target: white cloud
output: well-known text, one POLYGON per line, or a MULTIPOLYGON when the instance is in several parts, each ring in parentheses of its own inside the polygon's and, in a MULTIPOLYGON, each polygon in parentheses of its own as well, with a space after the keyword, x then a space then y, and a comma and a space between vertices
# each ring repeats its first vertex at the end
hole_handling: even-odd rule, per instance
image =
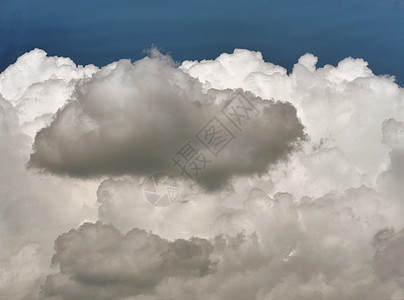
POLYGON ((51 120, 52 116, 69 98, 73 91, 75 83, 79 80, 89 77, 99 69, 91 64, 85 67, 76 65, 70 58, 56 57, 49 57, 45 51, 38 49, 34 49, 18 58, 15 64, 11 65, 0 74, 0 94, 14 105, 18 113, 24 131, 31 135, 35 135, 36 131, 41 128, 51 120))
MULTIPOLYGON (((18 107, 29 107, 30 120, 40 118, 49 112, 55 112, 67 99, 49 97, 47 85, 56 90, 60 87, 47 79, 50 72, 47 68, 51 69, 62 77, 64 67, 59 64, 54 65, 53 60, 59 61, 64 59, 43 57, 44 51, 36 50, 27 54, 14 65, 1 74, 0 95, 0 252, 0 287, 2 299, 21 299, 26 296, 31 299, 38 292, 46 274, 50 273, 49 262, 53 252, 52 247, 54 239, 63 231, 78 225, 87 219, 94 220, 96 216, 95 193, 98 182, 80 182, 76 180, 63 179, 27 171, 26 166, 32 147, 33 137, 28 134, 35 134, 35 130, 29 130, 21 120, 27 114, 18 107), (32 101, 32 97, 37 97, 38 110, 25 103, 32 101), (33 86, 42 85, 43 88, 36 90, 33 86), (51 101, 57 102, 51 107, 47 106, 51 101), (42 58, 37 62, 38 56, 42 58), (3 94, 9 98, 4 99, 3 94)), ((66 74, 66 82, 70 80, 66 74)), ((44 123, 39 122, 36 126, 44 123)))

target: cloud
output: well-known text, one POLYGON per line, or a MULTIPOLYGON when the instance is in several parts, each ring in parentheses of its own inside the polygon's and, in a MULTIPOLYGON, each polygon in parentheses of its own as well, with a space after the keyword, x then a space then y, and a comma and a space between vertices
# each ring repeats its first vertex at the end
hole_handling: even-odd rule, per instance
POLYGON ((393 118, 384 121, 382 125, 382 142, 387 145, 390 151, 389 156, 390 160, 385 169, 378 177, 378 181, 382 189, 391 193, 395 194, 397 198, 401 198, 402 193, 404 192, 404 188, 401 183, 404 179, 404 124, 401 122, 393 118))
POLYGON ((387 281, 392 280, 396 281, 401 288, 404 288, 404 275, 403 256, 402 251, 404 244, 404 231, 402 230, 399 232, 395 233, 393 228, 387 228, 386 229, 382 229, 375 235, 374 243, 377 248, 375 255, 375 267, 378 275, 383 281, 387 281))
POLYGON ((47 94, 50 89, 56 92, 60 87, 64 91, 63 85, 54 85, 54 80, 48 80, 53 72, 65 82, 74 81, 77 74, 71 72, 72 78, 68 78, 71 68, 54 62, 71 62, 71 59, 54 58, 46 57, 43 51, 35 50, 24 56, 0 75, 0 245, 0 287, 2 299, 31 299, 37 294, 46 275, 50 272, 49 261, 53 253, 52 247, 54 240, 61 231, 65 231, 87 220, 93 220, 96 215, 95 194, 99 182, 88 181, 84 183, 76 180, 59 178, 27 171, 26 166, 31 151, 35 127, 42 126, 47 122, 23 121, 26 116, 31 120, 37 120, 55 111, 67 100, 68 96, 53 97, 55 93, 47 94), (37 106, 33 107, 29 104, 34 98, 37 106), (30 108, 24 112, 21 107, 30 108))
POLYGON ((214 88, 222 89, 231 88, 241 88, 252 92, 256 95, 265 99, 279 99, 290 102, 297 108, 297 114, 305 128, 306 132, 314 144, 321 143, 325 146, 331 147, 336 146, 343 152, 345 156, 365 177, 367 185, 373 183, 383 168, 389 152, 388 148, 381 143, 382 136, 380 128, 383 121, 390 118, 401 120, 404 112, 403 103, 404 96, 403 89, 396 84, 393 77, 383 76, 375 76, 363 59, 345 58, 336 66, 326 65, 322 67, 316 67, 317 58, 311 54, 306 54, 300 58, 298 63, 294 65, 292 73, 287 74, 286 70, 263 60, 261 53, 237 49, 231 54, 222 54, 216 60, 188 61, 183 62, 180 68, 201 81, 205 89, 214 88), (246 56, 254 68, 246 67, 246 56), (220 66, 221 71, 213 72, 213 66, 220 66), (357 145, 366 145, 366 150, 357 145))
POLYGON ((296 110, 291 104, 260 99, 249 93, 227 90, 221 91, 213 90, 203 93, 199 82, 173 66, 168 59, 161 56, 146 58, 133 64, 127 60, 122 60, 102 69, 90 79, 77 86, 73 98, 56 115, 50 126, 41 130, 36 136, 30 161, 30 166, 46 170, 56 174, 65 174, 78 177, 85 177, 101 175, 150 175, 157 172, 169 171, 173 173, 174 165, 172 157, 178 160, 185 157, 174 157, 191 139, 191 147, 202 148, 197 138, 198 134, 206 143, 219 144, 210 154, 206 147, 202 149, 204 157, 202 175, 197 171, 187 170, 188 175, 194 176, 198 182, 209 189, 217 189, 234 176, 265 172, 272 165, 283 159, 297 147, 297 143, 305 138, 302 126, 296 115, 296 110), (233 120, 227 119, 222 114, 222 109, 233 115, 233 120), (236 116, 232 108, 239 109, 236 116), (224 148, 230 142, 229 146, 224 148))
POLYGON ((45 51, 39 49, 35 49, 24 54, 18 58, 15 64, 11 65, 0 74, 0 92, 4 98, 11 102, 17 111, 21 122, 23 131, 31 135, 35 134, 37 130, 45 126, 52 119, 52 115, 65 103, 72 93, 76 82, 82 79, 89 77, 99 69, 93 65, 84 66, 77 66, 70 58, 58 57, 49 57, 45 51))
POLYGON ((60 295, 64 299, 113 299, 123 298, 129 295, 147 294, 151 292, 160 281, 168 277, 194 278, 207 275, 214 266, 209 257, 213 249, 212 245, 204 239, 194 238, 190 240, 177 240, 170 242, 159 237, 159 236, 135 229, 123 235, 116 228, 98 223, 94 224, 86 223, 76 230, 71 231, 58 237, 55 243, 56 254, 52 257, 52 264, 60 266, 60 273, 48 276, 47 280, 42 289, 44 296, 60 295))
POLYGON ((384 121, 382 125, 383 142, 391 148, 391 149, 404 148, 404 125, 403 123, 398 121, 393 118, 384 121))
MULTIPOLYGON (((217 232, 226 232, 226 235, 213 233, 209 239, 189 239, 167 241, 156 235, 135 228, 124 235, 112 226, 99 223, 87 224, 60 236, 55 243, 56 252, 52 260, 54 265, 60 264, 60 272, 50 275, 42 289, 42 297, 59 296, 63 299, 145 299, 208 299, 364 299, 389 299, 400 290, 401 266, 393 263, 401 258, 401 237, 390 234, 381 234, 385 228, 396 226, 384 217, 394 208, 383 202, 382 195, 366 187, 347 190, 343 195, 329 194, 319 198, 307 198, 297 201, 289 193, 278 193, 271 197, 260 189, 252 190, 239 209, 220 213, 205 222, 213 222, 217 232)), ((175 221, 175 217, 165 222, 166 227, 175 221)))
POLYGON ((291 72, 264 60, 259 52, 239 50, 212 60, 184 62, 179 67, 167 57, 155 52, 148 58, 135 62, 122 60, 102 68, 76 66, 70 59, 46 56, 42 50, 33 50, 0 75, 0 180, 0 288, 7 299, 225 299, 402 299, 404 295, 402 258, 404 205, 402 201, 404 93, 391 76, 375 76, 363 59, 346 58, 336 66, 317 67, 317 57, 308 53, 300 58, 291 72), (181 199, 169 207, 157 208, 149 204, 144 197, 144 176, 160 169, 189 140, 202 148, 195 135, 214 116, 218 116, 236 137, 216 157, 208 151, 203 152, 215 159, 197 179, 200 184, 215 190, 209 193, 186 180, 181 187, 181 199), (234 97, 250 107, 259 109, 239 130, 221 111, 234 97), (48 172, 25 168, 31 154, 31 163, 48 172))

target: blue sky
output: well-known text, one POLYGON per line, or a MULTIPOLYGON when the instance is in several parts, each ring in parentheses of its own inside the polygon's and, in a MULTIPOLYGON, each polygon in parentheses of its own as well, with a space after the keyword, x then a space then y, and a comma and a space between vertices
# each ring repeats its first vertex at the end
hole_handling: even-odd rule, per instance
POLYGON ((123 1, 27 0, 0 0, 0 70, 4 69, 23 53, 36 47, 46 50, 50 55, 69 56, 78 64, 92 63, 101 66, 121 58, 139 59, 145 55, 143 51, 154 45, 171 54, 176 61, 188 59, 211 59, 224 52, 232 52, 235 47, 261 51, 265 59, 290 69, 302 54, 309 52, 319 57, 319 65, 334 64, 348 56, 364 58, 376 74, 391 74, 396 76, 400 84, 404 85, 404 3, 395 0, 303 1, 280 0, 266 1, 183 0, 163 1, 147 0, 123 1))

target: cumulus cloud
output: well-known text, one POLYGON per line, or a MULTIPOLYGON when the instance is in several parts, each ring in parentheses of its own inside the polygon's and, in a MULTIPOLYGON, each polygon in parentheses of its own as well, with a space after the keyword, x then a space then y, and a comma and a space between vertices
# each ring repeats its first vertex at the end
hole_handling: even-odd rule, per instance
POLYGON ((384 169, 386 160, 390 150, 380 142, 382 138, 381 125, 386 119, 393 118, 400 121, 403 117, 404 92, 394 81, 393 77, 374 75, 363 59, 347 58, 339 62, 337 66, 326 65, 320 68, 316 66, 317 58, 311 54, 306 54, 300 58, 298 63, 294 65, 292 73, 287 75, 286 70, 263 60, 261 53, 238 49, 232 54, 223 54, 214 60, 196 61, 192 62, 188 61, 182 63, 181 68, 192 76, 199 79, 203 83, 205 89, 214 88, 224 89, 229 88, 240 88, 253 92, 258 96, 267 99, 280 99, 291 102, 297 109, 297 115, 301 119, 307 133, 314 144, 321 144, 326 147, 332 147, 337 146, 351 163, 365 177, 367 185, 375 182, 379 173, 384 169), (253 61, 254 71, 242 65, 242 61, 253 61), (212 72, 213 66, 220 66, 222 72, 212 72), (366 151, 360 145, 366 145, 366 151))
MULTIPOLYGON (((385 219, 385 214, 395 208, 383 202, 382 196, 368 188, 349 189, 343 195, 329 194, 321 198, 306 198, 298 201, 289 193, 277 193, 272 197, 260 189, 251 190, 239 209, 220 213, 210 219, 217 231, 208 239, 198 239, 166 241, 157 236, 135 228, 123 236, 115 227, 100 224, 86 224, 59 237, 55 244, 56 253, 51 262, 60 265, 60 272, 49 276, 42 290, 43 297, 60 296, 64 299, 120 299, 254 299, 389 299, 401 289, 402 267, 393 263, 401 258, 401 237, 383 229, 396 225, 385 219)), ((174 217, 167 222, 166 226, 175 221, 174 217)))
POLYGON ((58 57, 49 57, 45 51, 38 49, 34 49, 18 58, 16 62, 5 70, 0 75, 0 92, 2 96, 13 104, 18 113, 23 132, 34 135, 38 129, 42 128, 52 120, 52 115, 64 104, 71 94, 77 81, 89 77, 99 69, 92 65, 84 66, 77 66, 70 58, 58 57))
POLYGON ((403 189, 404 93, 391 76, 375 76, 363 59, 346 58, 336 66, 317 67, 317 57, 305 53, 295 65, 292 72, 264 60, 261 53, 240 49, 212 60, 186 61, 179 66, 169 58, 157 53, 137 62, 122 60, 101 68, 76 66, 70 59, 46 56, 45 51, 35 50, 26 54, 0 75, 0 214, 0 288, 7 299, 221 299, 385 299, 398 300, 404 297, 402 253, 404 220, 403 189), (188 140, 202 147, 196 135, 216 115, 236 137, 216 156, 205 150, 213 161, 197 179, 198 183, 216 191, 207 193, 197 185, 184 181, 179 201, 168 207, 156 208, 145 200, 143 176, 159 171, 175 172, 170 160, 188 140), (239 129, 222 112, 235 96, 252 110, 253 114, 239 129), (25 167, 30 158, 30 165, 49 171, 43 173, 25 167))
MULTIPOLYGON (((146 58, 133 64, 127 60, 123 60, 102 69, 89 80, 78 85, 72 99, 56 115, 49 127, 43 129, 37 134, 34 144, 34 149, 29 165, 55 173, 81 177, 100 175, 150 175, 157 172, 173 172, 175 160, 187 160, 186 155, 178 155, 189 140, 192 148, 202 148, 204 142, 203 154, 198 154, 202 174, 197 170, 187 170, 185 175, 190 175, 209 189, 219 188, 234 176, 252 174, 266 171, 268 167, 283 159, 296 148, 298 142, 305 138, 302 126, 296 115, 296 110, 291 104, 277 101, 265 100, 255 97, 250 93, 228 90, 221 91, 213 90, 203 93, 199 82, 180 70, 175 68, 168 58, 160 56, 150 58, 146 58), (223 112, 230 117, 226 119, 223 112)), ((178 167, 185 163, 180 161, 178 167)))
POLYGON ((57 178, 53 176, 42 175, 27 171, 26 166, 31 150, 36 127, 46 125, 46 120, 38 122, 24 121, 25 116, 29 116, 29 120, 37 120, 45 116, 51 120, 51 115, 69 98, 51 96, 48 87, 58 89, 49 78, 53 74, 63 79, 66 83, 77 79, 72 71, 72 78, 69 79, 69 71, 75 66, 70 59, 47 57, 43 50, 33 50, 4 71, 0 76, 0 245, 0 287, 2 299, 30 299, 38 293, 45 276, 50 272, 49 261, 53 253, 52 248, 54 240, 60 233, 87 220, 94 220, 96 215, 95 194, 98 182, 81 182, 74 180, 57 178), (72 64, 71 68, 65 68, 62 64, 55 63, 63 60, 72 64), (28 103, 35 98, 38 106, 35 108, 28 103), (23 107, 31 107, 26 111, 19 108, 23 107), (42 86, 37 90, 34 86, 42 86))
POLYGON ((404 124, 392 118, 391 119, 385 120, 382 125, 382 136, 383 134, 382 142, 387 145, 390 151, 389 153, 390 161, 386 166, 386 170, 379 175, 378 180, 382 188, 385 190, 395 193, 396 197, 400 198, 404 191, 404 188, 401 183, 404 179, 404 124))
POLYGON ((190 278, 203 276, 209 273, 214 266, 210 258, 213 248, 209 242, 203 239, 195 238, 188 240, 177 240, 170 242, 159 237, 141 230, 135 229, 123 235, 116 228, 98 223, 94 224, 86 223, 77 230, 73 230, 58 237, 55 243, 56 254, 52 257, 52 263, 60 266, 60 273, 48 276, 47 280, 42 289, 44 296, 58 295, 65 299, 120 299, 130 295, 149 294, 162 279, 170 277, 190 278))
POLYGON ((376 235, 374 239, 374 244, 377 248, 375 255, 375 260, 374 264, 378 275, 383 281, 387 281, 392 280, 396 282, 402 290, 404 287, 404 281, 403 251, 402 251, 404 244, 404 231, 402 230, 399 232, 395 233, 393 228, 387 228, 385 229, 381 229, 376 235))

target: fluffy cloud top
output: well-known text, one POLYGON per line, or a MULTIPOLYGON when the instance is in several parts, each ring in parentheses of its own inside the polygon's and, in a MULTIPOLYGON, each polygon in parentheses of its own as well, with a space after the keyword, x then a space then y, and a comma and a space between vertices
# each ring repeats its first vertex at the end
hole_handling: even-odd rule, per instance
POLYGON ((46 124, 52 119, 52 115, 61 107, 70 96, 77 81, 81 79, 89 77, 99 69, 95 66, 89 65, 85 67, 76 65, 71 59, 60 57, 48 57, 45 51, 39 49, 35 49, 18 58, 15 64, 8 67, 5 71, 0 74, 0 92, 4 98, 11 102, 17 110, 19 114, 19 118, 25 132, 32 135, 46 124))

